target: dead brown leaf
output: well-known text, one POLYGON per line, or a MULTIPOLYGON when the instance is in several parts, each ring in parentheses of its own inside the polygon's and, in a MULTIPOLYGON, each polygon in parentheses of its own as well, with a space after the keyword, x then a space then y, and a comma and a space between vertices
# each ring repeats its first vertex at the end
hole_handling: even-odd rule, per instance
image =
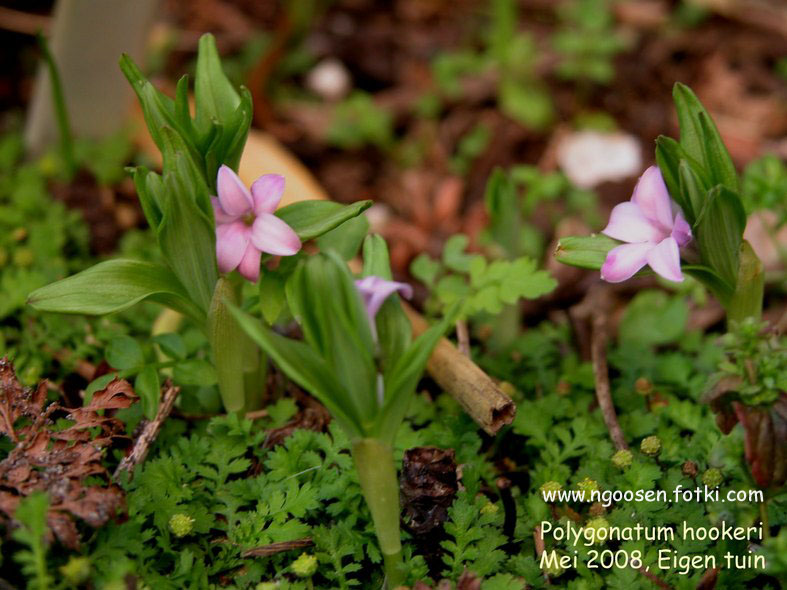
POLYGON ((104 389, 95 393, 87 406, 73 409, 64 408, 55 402, 45 407, 47 386, 45 382, 34 388, 24 388, 16 378, 12 364, 5 358, 0 360, 0 431, 17 444, 0 465, 0 518, 12 518, 20 500, 36 491, 47 491, 50 502, 48 522, 51 533, 69 548, 77 548, 80 541, 75 519, 80 519, 94 528, 103 525, 122 508, 124 501, 123 491, 111 482, 110 475, 102 464, 104 449, 126 439, 123 422, 107 414, 116 410, 130 407, 138 399, 127 381, 115 379, 104 389), (56 431, 51 416, 61 414, 74 424, 56 431), (84 485, 88 475, 103 480, 103 484, 84 485))

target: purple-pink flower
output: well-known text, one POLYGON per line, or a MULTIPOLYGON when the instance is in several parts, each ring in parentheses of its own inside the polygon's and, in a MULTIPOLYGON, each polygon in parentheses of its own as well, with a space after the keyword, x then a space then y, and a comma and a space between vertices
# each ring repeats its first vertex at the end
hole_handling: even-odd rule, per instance
POLYGON ((627 280, 647 264, 654 272, 671 281, 683 281, 679 249, 692 239, 691 230, 678 206, 672 202, 660 171, 657 166, 651 166, 641 176, 634 190, 631 200, 617 205, 612 211, 608 225, 601 233, 626 243, 610 250, 601 269, 601 279, 614 283, 627 280))
POLYGON ((218 170, 217 183, 218 197, 212 197, 216 226, 216 245, 218 265, 221 272, 227 273, 237 268, 241 275, 253 283, 259 280, 261 252, 289 257, 301 249, 301 240, 288 224, 273 214, 282 198, 285 180, 282 176, 274 174, 261 175, 251 186, 251 191, 245 187, 235 172, 224 164, 218 170))
POLYGON ((412 287, 408 284, 400 282, 390 281, 377 276, 369 276, 355 281, 356 287, 361 295, 367 312, 369 316, 373 329, 377 313, 382 305, 388 297, 397 292, 401 293, 402 296, 408 299, 412 297, 412 287))

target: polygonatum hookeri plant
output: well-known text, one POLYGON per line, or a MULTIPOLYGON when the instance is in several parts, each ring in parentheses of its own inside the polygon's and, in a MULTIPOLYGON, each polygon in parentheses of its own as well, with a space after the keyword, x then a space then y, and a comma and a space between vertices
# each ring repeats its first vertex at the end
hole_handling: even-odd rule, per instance
MULTIPOLYGON (((236 174, 251 122, 252 108, 250 93, 244 87, 238 92, 223 73, 213 37, 205 34, 200 41, 194 85, 195 117, 189 113, 188 76, 180 79, 174 99, 155 89, 129 57, 124 56, 119 65, 139 97, 149 132, 161 152, 163 163, 160 175, 142 166, 133 169, 134 182, 144 214, 156 237, 164 263, 125 259, 109 260, 29 294, 29 303, 39 311, 99 315, 121 311, 148 299, 182 314, 204 329, 210 341, 222 401, 227 411, 240 411, 259 399, 265 364, 256 345, 230 319, 226 304, 239 302, 242 278, 257 284, 261 266, 275 256, 291 256, 299 252, 302 242, 317 238, 361 213, 372 203, 364 201, 345 206, 327 201, 302 201, 276 210, 284 188, 284 178, 272 174, 262 175, 247 190, 236 174)), ((151 395, 159 394, 155 386, 151 395)))
POLYGON ((629 201, 616 205, 601 235, 565 238, 558 243, 556 258, 567 264, 601 271, 602 280, 614 283, 624 281, 640 273, 653 272, 669 281, 682 282, 686 274, 703 284, 721 303, 726 313, 729 331, 725 338, 726 359, 707 398, 718 415, 719 426, 727 434, 738 421, 745 429, 745 455, 755 482, 762 487, 779 486, 787 480, 787 366, 784 339, 760 322, 763 306, 765 274, 762 262, 743 235, 747 220, 741 196, 741 183, 731 158, 712 119, 690 88, 678 82, 673 92, 680 128, 680 141, 662 135, 656 141, 656 164, 642 174, 629 201))
MULTIPOLYGON (((164 263, 115 258, 31 293, 28 303, 42 311, 96 315, 118 312, 148 298, 177 312, 206 331, 221 396, 227 413, 240 413, 257 403, 263 392, 268 359, 323 403, 351 440, 353 457, 378 539, 389 587, 399 586, 404 576, 399 525, 399 489, 392 446, 431 351, 458 313, 449 311, 444 320, 414 339, 409 321, 394 294, 412 295, 410 286, 392 281, 386 245, 380 236, 369 236, 364 245, 364 268, 361 278, 353 278, 346 262, 360 246, 369 224, 352 222, 371 202, 363 201, 347 206, 325 201, 303 201, 277 209, 284 190, 284 177, 265 173, 247 188, 236 172, 252 118, 249 91, 236 92, 222 71, 213 38, 205 34, 200 42, 195 81, 195 117, 190 116, 187 77, 180 79, 174 100, 155 89, 128 57, 121 58, 121 68, 138 95, 151 136, 162 153, 162 173, 138 167, 133 170, 134 182, 145 216, 156 237, 164 263), (340 226, 354 246, 307 256, 301 244, 321 237, 340 226), (271 327, 285 309, 301 326, 304 340, 290 340, 271 327), (257 298, 248 299, 248 283, 259 285, 257 298), (259 310, 265 321, 260 321, 248 312, 259 310), (336 252, 350 250, 346 258, 336 252)), ((158 400, 157 383, 152 394, 158 400)))

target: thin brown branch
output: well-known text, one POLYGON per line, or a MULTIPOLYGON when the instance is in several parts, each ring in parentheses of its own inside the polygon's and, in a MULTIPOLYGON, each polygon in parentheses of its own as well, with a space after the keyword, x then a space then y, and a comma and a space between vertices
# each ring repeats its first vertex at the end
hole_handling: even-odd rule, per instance
POLYGON ((608 339, 607 328, 607 316, 604 310, 598 310, 593 313, 592 322, 591 355, 595 381, 596 397, 606 425, 609 431, 612 440, 618 450, 628 449, 624 434, 619 424, 612 399, 609 378, 606 351, 608 339))
POLYGON ((466 320, 457 320, 456 325, 457 347, 460 352, 467 357, 470 358, 470 347, 468 326, 466 320))
POLYGON ((131 451, 120 463, 113 474, 116 479, 122 471, 127 471, 131 477, 137 465, 143 462, 146 457, 151 445, 155 440, 164 422, 172 410, 176 398, 180 389, 168 382, 165 384, 166 390, 159 404, 158 410, 155 418, 145 424, 141 433, 137 438, 131 451))
POLYGON ((278 553, 295 549, 300 549, 313 546, 315 542, 310 538, 304 538, 295 540, 274 543, 250 549, 242 553, 242 558, 257 557, 266 557, 278 553))
POLYGON ((43 15, 35 14, 6 7, 0 6, 0 29, 31 35, 35 35, 38 31, 48 32, 51 25, 51 17, 43 15))

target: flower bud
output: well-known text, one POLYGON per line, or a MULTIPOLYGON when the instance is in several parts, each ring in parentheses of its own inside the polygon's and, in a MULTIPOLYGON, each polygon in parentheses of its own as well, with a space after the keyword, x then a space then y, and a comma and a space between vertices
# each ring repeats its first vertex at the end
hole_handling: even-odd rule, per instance
POLYGON ((595 532, 594 539, 595 539, 594 544, 602 544, 606 541, 606 536, 599 534, 602 530, 606 532, 610 525, 606 519, 602 517, 597 517, 590 520, 585 524, 585 528, 595 532), (599 538, 603 536, 603 539, 599 538))
POLYGON ((720 485, 723 481, 723 475, 721 471, 717 468, 710 468, 704 472, 702 476, 702 481, 704 485, 710 488, 714 488, 720 485))
POLYGON ((683 463, 681 470, 682 474, 687 477, 694 478, 698 473, 698 468, 697 464, 693 461, 688 460, 683 463))
POLYGON ((496 514, 499 510, 499 506, 495 503, 491 502, 488 502, 481 508, 480 513, 483 515, 496 514))
POLYGON ((590 478, 586 477, 577 484, 577 486, 581 493, 583 501, 589 501, 592 497, 593 492, 599 491, 599 486, 597 482, 590 478))
POLYGON ((299 577, 304 578, 311 577, 316 572, 318 563, 317 557, 311 554, 303 553, 292 563, 291 567, 292 571, 299 577))
POLYGON ((614 454, 611 459, 612 464, 616 467, 620 469, 625 469, 631 466, 633 459, 633 455, 631 451, 627 449, 621 449, 614 454))
POLYGON ((548 481, 543 484, 539 489, 540 494, 545 501, 547 501, 546 495, 558 492, 562 489, 562 485, 555 481, 548 481))
POLYGON ((87 581, 90 575, 91 567, 89 558, 84 556, 71 556, 65 565, 60 566, 59 571, 68 583, 73 586, 78 586, 87 581))
POLYGON ((194 519, 186 514, 179 513, 172 516, 169 521, 169 529, 175 536, 180 538, 188 535, 193 531, 194 519))
POLYGON ((660 453, 662 444, 660 439, 656 436, 649 436, 642 440, 640 447, 641 452, 646 455, 652 457, 656 457, 660 453))
POLYGON ((601 502, 595 502, 590 506, 589 513, 592 517, 598 517, 603 516, 606 512, 606 510, 601 502))
POLYGON ((646 396, 653 392, 653 385, 651 381, 644 377, 640 377, 635 381, 634 388, 639 395, 646 396))

